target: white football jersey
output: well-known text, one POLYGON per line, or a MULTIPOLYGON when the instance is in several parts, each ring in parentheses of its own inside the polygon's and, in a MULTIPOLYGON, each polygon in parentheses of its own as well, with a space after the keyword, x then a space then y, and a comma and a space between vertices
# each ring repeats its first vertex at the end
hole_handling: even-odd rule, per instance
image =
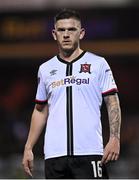
POLYGON ((75 59, 71 62, 67 62, 62 59, 58 56, 56 56, 44 63, 39 67, 38 76, 38 86, 36 96, 36 103, 48 103, 49 110, 49 114, 46 127, 44 149, 45 159, 55 157, 70 155, 103 155, 103 141, 102 134, 101 117, 100 110, 102 103, 102 97, 111 93, 117 92, 117 87, 114 80, 112 72, 108 64, 104 58, 96 55, 89 52, 83 52, 79 57, 75 59))

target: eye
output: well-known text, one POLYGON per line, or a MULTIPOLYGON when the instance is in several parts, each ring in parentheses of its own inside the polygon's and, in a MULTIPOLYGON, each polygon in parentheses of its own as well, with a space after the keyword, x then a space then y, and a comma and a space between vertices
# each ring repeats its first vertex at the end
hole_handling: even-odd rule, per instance
POLYGON ((57 31, 62 32, 66 31, 65 30, 64 28, 58 28, 57 31))
POLYGON ((69 28, 68 31, 72 31, 70 32, 75 31, 77 30, 77 29, 73 27, 71 28, 69 28))

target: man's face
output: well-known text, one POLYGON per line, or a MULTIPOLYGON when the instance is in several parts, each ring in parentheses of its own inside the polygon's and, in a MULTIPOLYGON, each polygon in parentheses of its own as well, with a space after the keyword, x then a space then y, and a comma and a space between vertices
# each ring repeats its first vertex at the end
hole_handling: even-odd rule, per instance
POLYGON ((78 46, 79 48, 79 43, 80 39, 82 39, 84 35, 84 30, 85 29, 81 28, 81 25, 79 21, 75 19, 71 18, 70 19, 66 19, 58 20, 55 24, 55 29, 53 31, 53 36, 55 40, 57 40, 59 47, 62 51, 68 52, 69 51, 74 51, 78 46))

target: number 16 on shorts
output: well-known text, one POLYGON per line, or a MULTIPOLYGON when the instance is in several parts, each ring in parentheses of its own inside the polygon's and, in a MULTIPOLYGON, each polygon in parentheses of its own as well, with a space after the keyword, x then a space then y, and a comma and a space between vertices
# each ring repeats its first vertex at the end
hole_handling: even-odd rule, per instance
POLYGON ((92 166, 93 170, 94 178, 101 178, 102 176, 102 170, 101 161, 91 161, 92 166))

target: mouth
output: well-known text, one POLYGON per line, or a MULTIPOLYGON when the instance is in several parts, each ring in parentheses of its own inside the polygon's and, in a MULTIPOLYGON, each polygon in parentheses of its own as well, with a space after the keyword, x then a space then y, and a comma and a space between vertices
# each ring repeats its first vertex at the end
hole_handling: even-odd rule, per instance
POLYGON ((69 40, 65 40, 61 43, 64 45, 70 45, 71 43, 71 41, 69 40))

